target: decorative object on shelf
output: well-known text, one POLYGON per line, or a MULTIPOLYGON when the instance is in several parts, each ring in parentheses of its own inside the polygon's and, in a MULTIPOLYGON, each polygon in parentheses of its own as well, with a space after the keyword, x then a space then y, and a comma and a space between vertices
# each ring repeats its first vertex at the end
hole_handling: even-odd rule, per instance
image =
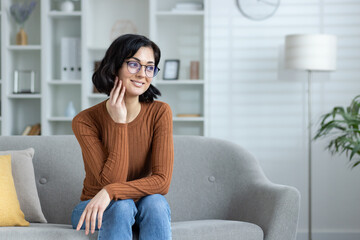
MULTIPOLYGON (((94 61, 94 67, 93 71, 95 72, 97 70, 101 63, 101 61, 94 61)), ((93 87, 93 91, 91 92, 96 93, 100 93, 95 86, 94 84, 93 87)))
POLYGON ((77 80, 81 79, 81 39, 76 37, 62 37, 61 40, 61 80, 77 80))
POLYGON ((76 115, 76 110, 72 101, 71 100, 68 104, 68 105, 65 112, 65 116, 71 118, 75 117, 76 115))
POLYGON ((38 123, 34 125, 30 125, 26 126, 22 134, 23 135, 40 135, 41 133, 41 125, 42 124, 38 123))
POLYGON ((177 11, 198 11, 203 10, 203 4, 199 2, 178 2, 172 10, 172 11, 176 12, 177 11))
POLYGON ((138 31, 136 25, 130 20, 124 19, 126 20, 118 20, 113 24, 110 35, 110 40, 112 43, 115 39, 124 34, 137 34, 138 31))
POLYGON ((73 12, 75 8, 74 3, 70 0, 63 0, 62 2, 61 0, 60 7, 60 11, 67 12, 73 12))
POLYGON ((336 70, 336 51, 337 39, 335 35, 319 34, 299 34, 295 35, 287 35, 285 41, 285 64, 287 68, 308 71, 307 92, 307 102, 308 106, 307 110, 308 122, 308 166, 309 170, 308 173, 309 207, 308 217, 309 231, 309 240, 312 240, 312 189, 312 151, 311 146, 312 134, 311 125, 312 127, 311 116, 311 75, 313 71, 332 71, 336 70))
POLYGON ((35 8, 36 6, 36 1, 32 1, 28 4, 24 2, 22 4, 18 3, 13 3, 10 7, 10 12, 15 21, 18 25, 19 26, 19 30, 16 36, 16 44, 19 45, 26 45, 28 44, 28 40, 26 32, 24 31, 24 27, 25 23, 35 8))
POLYGON ((15 70, 14 73, 14 84, 13 89, 14 89, 13 93, 18 94, 25 94, 29 93, 34 94, 35 92, 35 72, 32 70, 15 70))
POLYGON ((180 117, 201 117, 201 115, 199 114, 178 114, 175 116, 180 117))
POLYGON ((237 4, 238 8, 242 15, 251 20, 255 20, 258 21, 267 19, 271 17, 275 14, 278 9, 280 5, 280 0, 237 0, 237 4))
POLYGON ((199 61, 191 61, 190 64, 190 79, 194 80, 199 79, 199 61))
POLYGON ((176 80, 178 79, 180 64, 180 60, 165 60, 164 66, 164 70, 163 79, 166 80, 176 80))
POLYGON ((333 155, 337 153, 341 154, 345 153, 349 160, 349 164, 351 164, 353 168, 360 164, 360 134, 359 130, 360 126, 360 95, 357 95, 352 101, 350 105, 346 109, 340 106, 334 107, 332 111, 322 116, 320 127, 315 135, 314 140, 321 138, 328 137, 333 137, 326 148, 330 150, 333 155), (357 157, 356 159, 353 157, 357 157))

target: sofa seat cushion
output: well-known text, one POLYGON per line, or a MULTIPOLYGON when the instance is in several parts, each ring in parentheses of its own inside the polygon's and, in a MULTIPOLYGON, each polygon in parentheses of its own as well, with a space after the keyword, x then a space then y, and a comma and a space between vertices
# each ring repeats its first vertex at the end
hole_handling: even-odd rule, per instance
MULTIPOLYGON (((173 240, 225 240, 239 239, 244 240, 263 240, 263 232, 261 228, 254 224, 239 221, 217 220, 198 220, 194 221, 172 222, 172 234, 173 240)), ((2 239, 23 240, 21 239, 34 240, 48 239, 57 240, 93 240, 97 239, 97 231, 93 234, 85 235, 84 231, 77 231, 73 229, 71 225, 58 224, 30 223, 30 227, 0 227, 0 235, 2 239)), ((134 236, 134 240, 138 240, 138 235, 137 232, 134 236)))
POLYGON ((90 237, 85 235, 84 231, 77 231, 73 229, 71 225, 61 224, 37 223, 30 223, 30 227, 0 227, 0 233, 1 239, 22 240, 20 239, 33 240, 40 240, 44 239, 59 240, 63 239, 64 240, 70 240, 74 239, 75 240, 79 239, 88 240, 90 239, 95 240, 97 239, 97 234, 94 234, 90 237))
POLYGON ((263 240, 263 233, 262 229, 258 226, 254 224, 245 222, 238 221, 220 220, 198 220, 194 221, 190 221, 176 222, 172 223, 172 230, 173 240, 204 240, 202 239, 211 240, 231 240, 235 239, 248 240, 263 240))

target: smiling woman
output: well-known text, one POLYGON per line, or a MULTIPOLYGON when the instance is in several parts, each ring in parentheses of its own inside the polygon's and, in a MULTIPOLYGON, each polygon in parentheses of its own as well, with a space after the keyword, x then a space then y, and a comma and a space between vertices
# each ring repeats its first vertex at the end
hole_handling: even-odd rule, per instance
POLYGON ((82 149, 84 165, 86 174, 80 203, 73 210, 72 219, 73 229, 85 229, 85 234, 92 233, 101 228, 97 237, 104 239, 132 239, 132 226, 139 230, 143 239, 171 239, 171 225, 170 208, 164 196, 169 190, 172 175, 174 154, 173 139, 172 111, 167 103, 153 100, 161 93, 151 83, 159 70, 160 50, 156 44, 145 37, 139 35, 127 34, 120 37, 113 42, 107 51, 100 65, 94 73, 92 80, 98 91, 108 94, 109 99, 79 113, 73 120, 72 124, 74 133, 82 149))
MULTIPOLYGON (((150 65, 154 67, 153 73, 146 77, 151 78, 150 82, 152 81, 152 77, 155 77, 158 72, 158 66, 161 54, 159 47, 153 42, 143 36, 131 34, 126 34, 116 39, 110 46, 106 53, 104 58, 101 62, 99 67, 92 77, 93 82, 98 91, 106 94, 109 96, 112 88, 113 88, 116 76, 119 72, 118 71, 127 67, 128 73, 133 75, 138 73, 142 74, 140 68, 145 65, 150 65), (138 65, 134 66, 134 61, 138 65), (129 63, 133 63, 130 67, 129 63)), ((150 84, 149 89, 143 94, 139 96, 139 101, 152 102, 157 96, 161 96, 160 92, 157 88, 150 84)), ((126 72, 124 72, 125 76, 126 72)))

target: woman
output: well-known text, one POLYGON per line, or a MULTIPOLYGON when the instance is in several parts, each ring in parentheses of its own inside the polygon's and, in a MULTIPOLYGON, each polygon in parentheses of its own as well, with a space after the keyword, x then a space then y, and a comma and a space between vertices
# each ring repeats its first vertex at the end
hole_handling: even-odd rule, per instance
POLYGON ((72 225, 75 230, 85 229, 85 234, 99 230, 97 239, 132 239, 132 226, 139 228, 139 236, 141 240, 152 239, 160 240, 171 239, 171 214, 169 206, 164 196, 168 192, 172 175, 174 154, 173 145, 173 136, 172 113, 169 105, 163 102, 153 100, 161 93, 151 83, 158 71, 158 65, 160 58, 160 50, 156 44, 144 36, 128 34, 119 37, 111 45, 107 51, 99 67, 95 72, 92 79, 95 86, 99 91, 108 94, 109 99, 79 113, 73 120, 72 125, 74 133, 81 147, 86 175, 84 180, 81 201, 74 209, 72 215, 72 225))

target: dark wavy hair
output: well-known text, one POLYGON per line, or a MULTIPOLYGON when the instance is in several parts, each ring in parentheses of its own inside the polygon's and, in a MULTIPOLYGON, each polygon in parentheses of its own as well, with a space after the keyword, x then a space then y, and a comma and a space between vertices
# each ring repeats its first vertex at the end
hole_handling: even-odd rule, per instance
MULTIPOLYGON (((138 50, 142 47, 151 47, 154 53, 155 65, 157 67, 159 63, 161 54, 159 47, 155 43, 144 36, 135 34, 125 34, 115 39, 107 50, 106 53, 99 66, 94 72, 92 77, 92 81, 96 88, 99 92, 107 94, 109 96, 112 89, 114 85, 115 78, 124 61, 129 58, 135 55, 138 50)), ((139 96, 139 102, 153 102, 155 97, 156 98, 161 95, 160 91, 154 86, 151 83, 150 86, 143 94, 139 96)))

